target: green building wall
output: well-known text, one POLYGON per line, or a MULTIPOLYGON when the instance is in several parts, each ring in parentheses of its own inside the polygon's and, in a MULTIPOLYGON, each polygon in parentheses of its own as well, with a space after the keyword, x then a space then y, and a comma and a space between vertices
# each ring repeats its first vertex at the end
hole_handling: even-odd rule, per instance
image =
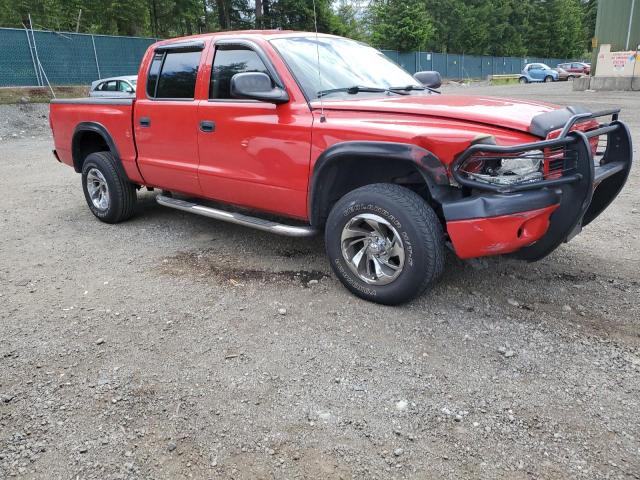
MULTIPOLYGON (((595 66, 600 45, 605 44, 612 44, 611 51, 636 50, 640 44, 640 0, 599 0, 598 5, 595 36, 596 44, 593 53, 593 66, 595 66)), ((596 69, 592 68, 592 73, 596 69)))

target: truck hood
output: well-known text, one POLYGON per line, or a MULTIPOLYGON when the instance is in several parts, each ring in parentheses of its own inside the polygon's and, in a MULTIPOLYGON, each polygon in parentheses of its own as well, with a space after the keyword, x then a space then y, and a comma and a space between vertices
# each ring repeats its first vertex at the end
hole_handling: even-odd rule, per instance
MULTIPOLYGON (((323 105, 325 110, 360 111, 400 114, 421 115, 492 125, 524 132, 531 133, 531 125, 533 117, 561 108, 554 105, 523 100, 506 99, 487 97, 454 95, 419 95, 393 96, 369 99, 365 98, 336 100, 324 100, 323 105)), ((314 101, 312 106, 320 109, 320 102, 314 101)))

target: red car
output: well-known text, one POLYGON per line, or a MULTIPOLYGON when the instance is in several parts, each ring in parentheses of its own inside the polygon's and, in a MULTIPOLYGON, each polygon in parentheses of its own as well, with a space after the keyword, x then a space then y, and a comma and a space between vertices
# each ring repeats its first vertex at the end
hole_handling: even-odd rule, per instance
POLYGON ((324 230, 327 254, 335 274, 351 292, 368 300, 392 305, 408 301, 433 284, 443 271, 447 246, 462 259, 510 253, 529 262, 543 258, 598 216, 619 193, 629 174, 632 154, 629 131, 618 119, 618 111, 593 112, 577 107, 562 108, 542 103, 438 94, 439 74, 423 71, 414 77, 365 44, 334 36, 282 31, 249 31, 210 34, 158 42, 148 49, 140 66, 136 99, 83 98, 52 101, 50 112, 56 158, 81 173, 84 194, 91 213, 104 222, 116 223, 132 217, 138 188, 161 189, 156 201, 165 206, 284 235, 305 236, 324 230), (606 141, 605 151, 597 148, 606 141))
POLYGON ((590 75, 590 65, 586 63, 582 62, 572 62, 570 63, 563 63, 558 65, 558 67, 565 70, 570 73, 579 74, 590 75))

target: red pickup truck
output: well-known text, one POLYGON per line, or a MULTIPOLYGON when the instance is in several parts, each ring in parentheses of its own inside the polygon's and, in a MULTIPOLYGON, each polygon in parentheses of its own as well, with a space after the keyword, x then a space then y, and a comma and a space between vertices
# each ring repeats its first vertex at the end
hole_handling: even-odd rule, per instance
POLYGON ((604 210, 622 189, 631 168, 632 152, 629 131, 618 119, 618 110, 592 112, 580 107, 563 108, 541 103, 481 97, 441 95, 435 90, 440 84, 437 72, 420 72, 413 77, 376 50, 361 43, 334 36, 282 31, 247 31, 208 34, 158 42, 150 47, 141 62, 135 99, 84 98, 52 101, 50 112, 56 158, 82 174, 82 187, 90 210, 100 220, 114 224, 132 216, 138 188, 162 189, 156 200, 162 205, 285 235, 306 236, 324 230, 327 253, 334 272, 347 288, 364 299, 395 305, 417 296, 436 280, 444 268, 445 247, 449 246, 461 259, 509 253, 527 261, 539 260, 576 234, 604 210))

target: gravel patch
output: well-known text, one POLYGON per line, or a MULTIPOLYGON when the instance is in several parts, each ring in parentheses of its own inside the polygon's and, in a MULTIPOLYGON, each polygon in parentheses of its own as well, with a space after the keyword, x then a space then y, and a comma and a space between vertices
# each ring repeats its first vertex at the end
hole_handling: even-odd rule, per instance
MULTIPOLYGON (((410 304, 395 308, 366 303, 347 293, 330 272, 321 238, 292 240, 159 207, 150 192, 143 193, 134 219, 113 227, 96 221, 85 205, 77 173, 53 160, 45 106, 0 106, 0 187, 4 195, 0 214, 0 478, 68 479, 225 478, 445 478, 521 479, 530 478, 627 479, 640 477, 640 237, 640 176, 635 166, 625 191, 605 214, 570 242, 539 263, 527 264, 502 257, 464 263, 449 255, 444 279, 431 291, 410 304)), ((469 93, 539 99, 565 104, 582 103, 595 108, 622 104, 637 146, 640 142, 640 97, 635 93, 577 94, 566 84, 495 87, 446 87, 446 93, 469 93)))

